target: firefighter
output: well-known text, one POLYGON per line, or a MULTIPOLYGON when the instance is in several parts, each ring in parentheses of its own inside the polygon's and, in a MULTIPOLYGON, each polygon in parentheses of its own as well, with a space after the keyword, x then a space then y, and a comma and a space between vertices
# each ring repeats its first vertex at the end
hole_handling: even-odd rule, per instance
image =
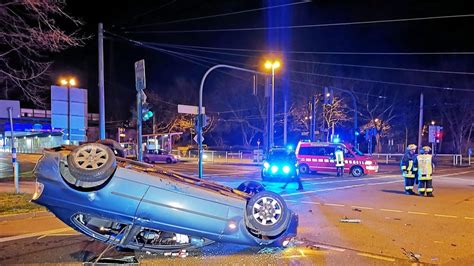
POLYGON ((432 175, 433 169, 433 159, 431 153, 430 155, 431 149, 429 146, 425 146, 419 151, 420 155, 417 156, 418 168, 418 181, 419 179, 418 191, 420 196, 425 196, 425 192, 427 197, 433 197, 432 175))
POLYGON ((336 149, 335 154, 335 161, 337 176, 341 176, 342 178, 344 171, 344 153, 341 148, 341 147, 338 146, 336 149))
POLYGON ((415 153, 417 145, 413 144, 409 144, 411 145, 408 145, 407 149, 400 163, 401 170, 402 172, 402 176, 404 177, 405 185, 405 194, 410 195, 416 195, 413 191, 415 180, 415 179, 417 172, 417 157, 415 153))

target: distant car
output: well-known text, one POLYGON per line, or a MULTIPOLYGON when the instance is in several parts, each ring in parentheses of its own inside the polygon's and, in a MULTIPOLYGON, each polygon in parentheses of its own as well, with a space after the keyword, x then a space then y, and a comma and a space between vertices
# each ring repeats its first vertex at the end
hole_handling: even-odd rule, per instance
POLYGON ((161 162, 165 162, 169 164, 172 163, 177 163, 179 159, 177 155, 169 154, 167 151, 160 149, 156 150, 147 150, 143 157, 144 162, 148 163, 161 162))
POLYGON ((355 177, 359 177, 368 174, 377 173, 379 168, 376 160, 370 156, 366 156, 356 148, 340 143, 312 142, 308 142, 300 141, 297 146, 296 151, 296 155, 298 162, 298 166, 300 173, 304 174, 312 172, 325 172, 336 173, 336 169, 334 157, 335 157, 335 149, 339 146, 344 152, 344 161, 345 163, 344 172, 352 175, 355 177))
POLYGON ((80 146, 64 146, 46 150, 34 169, 36 180, 36 188, 32 199, 34 203, 44 206, 66 224, 78 231, 92 238, 120 248, 131 249, 154 252, 198 248, 214 241, 255 246, 271 246, 284 247, 297 235, 298 215, 288 208, 283 198, 278 194, 264 190, 262 185, 252 181, 243 183, 236 189, 166 170, 159 169, 155 166, 115 156, 111 149, 99 143, 87 143, 80 146))
POLYGON ((297 161, 295 153, 284 148, 273 148, 269 153, 266 160, 264 161, 261 173, 262 180, 265 181, 288 181, 298 177, 299 171, 297 165, 297 161))

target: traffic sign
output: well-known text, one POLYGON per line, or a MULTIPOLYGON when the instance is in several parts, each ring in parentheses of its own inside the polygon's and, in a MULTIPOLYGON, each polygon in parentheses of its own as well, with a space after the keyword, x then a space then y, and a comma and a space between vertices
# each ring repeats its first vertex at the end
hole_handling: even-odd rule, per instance
POLYGON ((135 62, 135 74, 136 90, 139 91, 144 90, 146 87, 145 67, 145 63, 144 59, 135 62))
MULTIPOLYGON (((198 142, 198 135, 196 135, 193 139, 197 144, 198 142)), ((202 135, 201 138, 201 144, 204 140, 204 138, 202 135)))
MULTIPOLYGON (((198 106, 184 105, 180 105, 179 103, 178 108, 178 113, 192 114, 197 115, 198 113, 198 106)), ((202 114, 205 114, 205 107, 202 107, 202 114)))
POLYGON ((9 119, 8 108, 12 108, 12 118, 17 119, 15 118, 20 118, 20 103, 19 101, 11 100, 0 100, 0 118, 9 119))

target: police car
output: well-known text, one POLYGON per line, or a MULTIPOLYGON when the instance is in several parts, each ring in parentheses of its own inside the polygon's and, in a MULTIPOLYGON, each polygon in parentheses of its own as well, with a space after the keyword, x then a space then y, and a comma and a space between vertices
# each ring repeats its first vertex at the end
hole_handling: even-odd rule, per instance
POLYGON ((263 181, 287 181, 292 179, 298 177, 299 173, 298 169, 297 164, 296 156, 294 152, 288 149, 284 148, 274 148, 270 150, 270 151, 266 159, 263 164, 261 175, 263 181))

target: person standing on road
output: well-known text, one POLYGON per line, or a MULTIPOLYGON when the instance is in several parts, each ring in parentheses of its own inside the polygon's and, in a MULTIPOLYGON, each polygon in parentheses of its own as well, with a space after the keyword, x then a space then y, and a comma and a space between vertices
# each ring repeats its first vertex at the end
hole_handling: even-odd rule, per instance
POLYGON ((336 149, 335 154, 335 161, 337 176, 341 176, 342 177, 344 173, 344 154, 341 148, 341 147, 338 146, 336 149))
MULTIPOLYGON (((286 189, 287 185, 291 182, 296 182, 298 183, 298 187, 297 190, 303 190, 303 186, 298 168, 297 166, 296 169, 294 177, 289 179, 288 180, 281 188, 284 189, 286 189)), ((294 165, 297 165, 297 161, 296 156, 294 152, 291 152, 289 156, 290 158, 290 159, 294 165)))
POLYGON ((414 188, 415 178, 417 174, 418 167, 417 162, 417 157, 415 153, 417 145, 413 144, 409 144, 411 145, 408 145, 407 149, 400 163, 401 170, 402 172, 402 176, 404 177, 405 185, 405 194, 410 195, 416 195, 413 191, 414 188))
POLYGON ((431 150, 430 146, 425 146, 419 151, 420 155, 417 156, 418 168, 418 181, 419 179, 418 191, 420 196, 424 196, 426 191, 426 196, 433 197, 432 175, 433 169, 433 164, 432 155, 430 154, 431 150))

